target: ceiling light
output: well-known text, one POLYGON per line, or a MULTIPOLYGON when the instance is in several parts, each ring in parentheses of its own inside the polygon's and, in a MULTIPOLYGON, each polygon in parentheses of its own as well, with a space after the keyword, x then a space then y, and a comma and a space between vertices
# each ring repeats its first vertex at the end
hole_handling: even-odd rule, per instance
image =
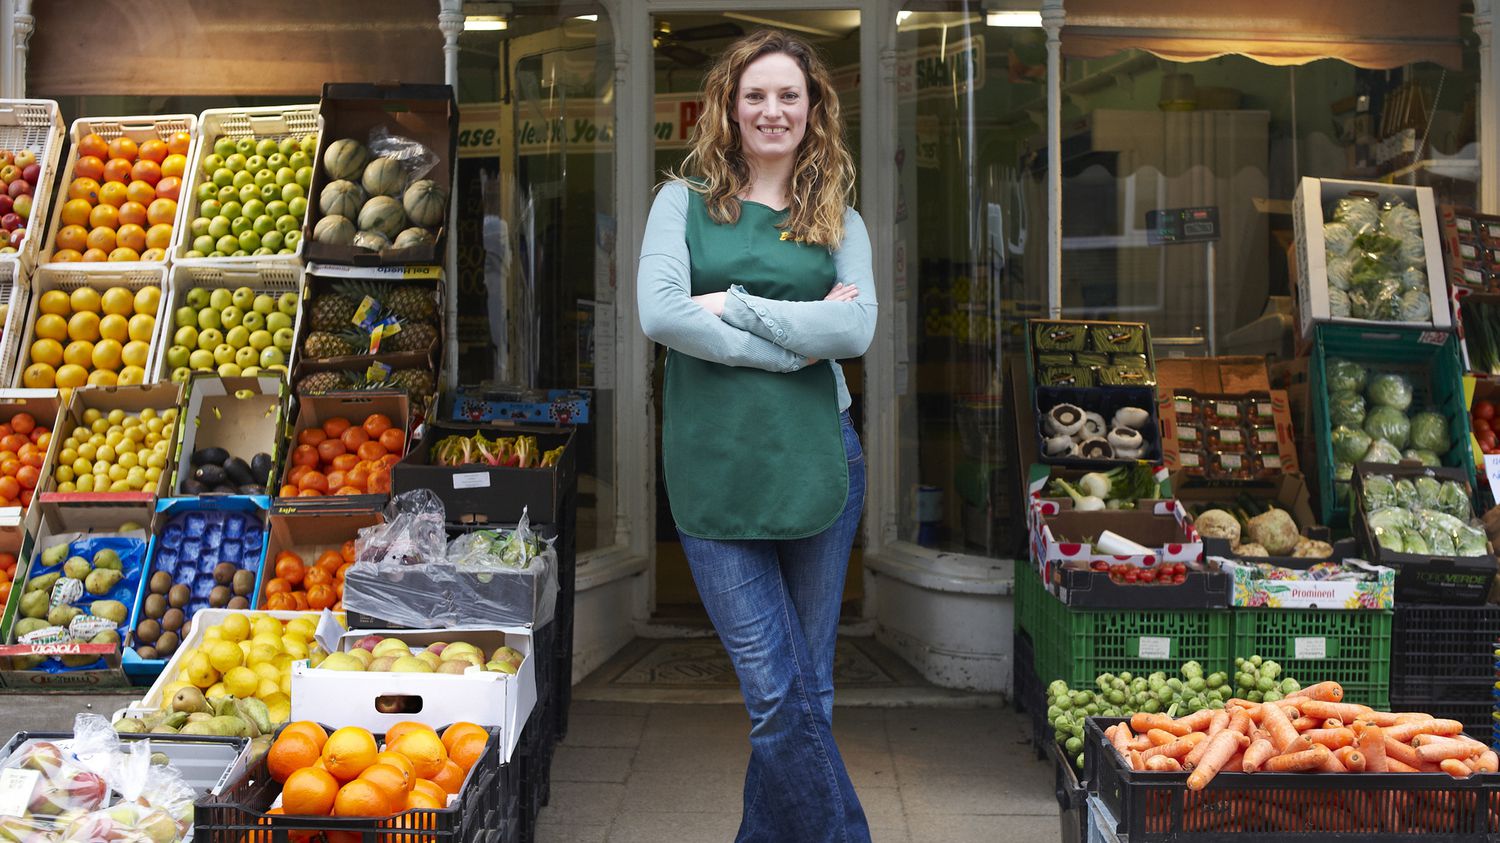
POLYGON ((497 15, 469 15, 465 17, 464 31, 497 31, 507 29, 508 24, 504 17, 497 15))
POLYGON ((986 15, 986 22, 989 27, 1043 27, 1040 11, 989 11, 986 15))
POLYGON ((896 21, 898 26, 904 24, 908 18, 909 19, 913 12, 908 10, 897 11, 896 21))
POLYGON ((597 22, 598 18, 598 14, 587 14, 581 15, 574 16, 574 19, 593 22, 597 22))

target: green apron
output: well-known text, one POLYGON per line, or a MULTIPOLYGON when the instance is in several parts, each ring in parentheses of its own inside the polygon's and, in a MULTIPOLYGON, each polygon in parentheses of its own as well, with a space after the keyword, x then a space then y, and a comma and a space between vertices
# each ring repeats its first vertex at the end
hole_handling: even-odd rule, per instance
MULTIPOLYGON (((666 486, 674 520, 682 532, 700 538, 725 540, 802 538, 822 532, 842 514, 848 494, 848 466, 844 451, 834 375, 826 361, 789 374, 728 366, 669 350, 664 389, 663 452, 666 486)), ((735 283, 757 297, 791 301, 823 300, 836 280, 834 261, 828 248, 783 239, 777 226, 788 214, 754 202, 742 202, 740 220, 732 225, 717 225, 710 217, 700 194, 691 191, 685 230, 690 258, 692 296, 725 291, 735 283)))

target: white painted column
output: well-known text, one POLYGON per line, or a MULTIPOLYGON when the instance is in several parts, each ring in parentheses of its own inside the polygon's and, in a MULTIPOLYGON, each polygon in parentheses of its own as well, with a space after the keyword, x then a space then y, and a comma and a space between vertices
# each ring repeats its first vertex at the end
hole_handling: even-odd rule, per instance
MULTIPOLYGON (((894 160, 898 146, 896 77, 897 49, 896 19, 902 0, 867 2, 861 10, 861 83, 859 92, 861 115, 862 200, 859 208, 872 235, 872 254, 877 297, 881 304, 876 336, 865 358, 864 430, 859 431, 876 454, 897 455, 900 448, 900 419, 895 374, 897 357, 895 320, 898 309, 894 286, 894 240, 898 171, 894 160)), ((868 462, 865 532, 865 547, 868 554, 898 540, 900 489, 900 460, 893 457, 868 462)), ((874 600, 864 601, 867 614, 874 610, 874 600)), ((866 589, 872 588, 866 576, 866 589)))
POLYGON ((1061 146, 1060 135, 1062 67, 1060 52, 1060 31, 1064 24, 1063 0, 1045 0, 1041 12, 1046 38, 1047 63, 1047 242, 1048 312, 1052 318, 1060 318, 1062 309, 1061 247, 1061 146))
POLYGON ((14 0, 12 11, 13 35, 11 77, 4 86, 6 97, 22 99, 25 95, 29 40, 35 29, 35 17, 31 14, 32 0, 14 0))
POLYGON ((1474 0, 1473 28, 1478 38, 1480 77, 1478 97, 1479 173, 1480 177, 1479 196, 1480 212, 1487 214, 1500 213, 1500 94, 1496 87, 1500 82, 1500 50, 1495 49, 1494 38, 1495 15, 1500 9, 1500 0, 1474 0))
MULTIPOLYGON (((443 384, 449 391, 458 385, 458 356, 457 303, 459 286, 457 276, 458 162, 455 158, 452 164, 449 218, 450 223, 444 259, 445 292, 444 307, 445 346, 442 361, 443 384)), ((459 49, 458 38, 465 26, 461 0, 440 0, 439 26, 444 38, 444 79, 453 89, 456 102, 459 87, 458 64, 459 49)))

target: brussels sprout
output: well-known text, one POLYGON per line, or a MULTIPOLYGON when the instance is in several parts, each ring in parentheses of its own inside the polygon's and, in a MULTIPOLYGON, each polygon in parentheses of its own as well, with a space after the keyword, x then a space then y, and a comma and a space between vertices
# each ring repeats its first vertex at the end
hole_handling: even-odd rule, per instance
POLYGON ((1389 407, 1405 412, 1410 406, 1413 399, 1413 389, 1409 379, 1404 375, 1393 373, 1381 373, 1371 376, 1365 393, 1370 401, 1377 405, 1389 407))

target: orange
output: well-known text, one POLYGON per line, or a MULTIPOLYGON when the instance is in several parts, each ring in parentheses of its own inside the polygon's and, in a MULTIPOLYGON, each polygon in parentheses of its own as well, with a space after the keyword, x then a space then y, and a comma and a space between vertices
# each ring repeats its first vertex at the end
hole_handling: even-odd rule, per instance
POLYGON ((101 179, 104 172, 104 162, 100 158, 92 156, 82 156, 76 162, 74 172, 76 177, 87 177, 97 181, 101 179))
POLYGON ((148 221, 147 208, 140 203, 127 201, 118 207, 118 224, 131 224, 142 226, 148 221))
POLYGON ((446 808, 447 803, 446 796, 439 798, 427 792, 414 790, 406 795, 405 808, 408 810, 417 809, 440 810, 446 808))
POLYGON ((127 198, 131 201, 135 201, 148 206, 157 197, 153 184, 146 181, 136 180, 130 182, 127 189, 127 198))
POLYGON ((347 783, 339 789, 333 805, 333 816, 374 817, 383 817, 391 815, 398 806, 379 785, 367 780, 357 779, 347 783))
POLYGON ((133 166, 131 172, 132 179, 146 182, 154 186, 162 177, 161 168, 158 162, 147 160, 137 160, 133 166))
POLYGON ((90 231, 86 239, 86 244, 89 249, 98 249, 107 252, 114 250, 117 246, 117 235, 113 229, 101 226, 90 231))
POLYGON ((119 158, 112 158, 106 162, 103 168, 103 182, 129 183, 132 165, 130 161, 119 158))
POLYGON ((80 177, 74 179, 68 186, 67 193, 68 199, 82 199, 97 203, 101 187, 98 181, 92 178, 80 177))
POLYGON ((321 610, 331 607, 337 599, 337 595, 330 585, 312 585, 306 589, 306 599, 310 610, 321 610))
POLYGON ((132 224, 123 224, 116 233, 117 240, 120 246, 134 250, 138 252, 146 248, 146 232, 141 226, 132 224))
POLYGON ((88 224, 90 228, 96 228, 103 227, 111 229, 117 228, 120 223, 119 216, 120 210, 114 206, 106 204, 100 204, 91 210, 88 217, 88 224))
POLYGON ((468 734, 476 734, 488 737, 488 733, 483 727, 473 723, 460 721, 454 723, 443 730, 441 734, 442 742, 451 755, 454 743, 460 738, 468 734))
POLYGON ((417 779, 412 763, 405 756, 390 750, 384 750, 376 756, 376 764, 386 764, 398 768, 409 781, 413 781, 417 779))
MULTIPOLYGON (((145 242, 148 249, 165 249, 170 245, 172 234, 172 228, 170 224, 159 223, 153 225, 147 230, 145 242)), ((159 202, 167 200, 156 200, 159 202)))
POLYGON ((138 155, 138 145, 134 140, 128 137, 122 136, 109 142, 109 153, 112 158, 121 158, 134 162, 138 155))
POLYGON ((94 206, 86 199, 69 199, 62 207, 60 219, 64 225, 75 225, 84 226, 89 224, 91 212, 94 206))
POLYGON ((95 133, 90 133, 79 140, 78 152, 79 156, 91 156, 103 159, 109 157, 108 144, 102 137, 95 133))
POLYGON ((279 782, 285 782, 292 773, 300 769, 311 767, 319 757, 320 751, 318 743, 311 737, 299 731, 279 736, 269 750, 267 757, 268 767, 273 778, 279 782))
POLYGON ((448 753, 450 761, 457 763, 465 772, 469 771, 482 756, 488 741, 488 735, 481 732, 477 734, 473 733, 466 733, 459 736, 453 741, 452 746, 448 753))
POLYGON ((449 793, 456 794, 461 790, 465 777, 465 772, 458 764, 450 759, 446 761, 437 775, 430 777, 430 780, 449 793))
POLYGON ((173 199, 158 198, 151 202, 147 210, 148 220, 153 224, 170 224, 176 216, 177 204, 173 199))
POLYGON ((156 185, 156 193, 159 198, 163 198, 170 199, 175 202, 179 199, 182 185, 182 178, 175 176, 164 176, 156 185))
POLYGON ((166 142, 159 139, 150 139, 140 144, 138 152, 139 159, 155 162, 159 164, 168 156, 169 150, 166 142))
POLYGON ((378 748, 372 735, 366 730, 356 727, 344 727, 331 734, 323 747, 322 758, 330 773, 343 782, 349 782, 374 763, 378 748))
POLYGON ((300 584, 303 579, 305 571, 302 561, 293 554, 284 552, 275 560, 275 576, 294 586, 300 584))
POLYGON ((56 244, 58 248, 72 250, 80 252, 88 248, 87 244, 88 230, 81 225, 66 225, 57 233, 56 244))
MULTIPOLYGON (((386 749, 394 751, 394 744, 408 733, 415 731, 424 731, 436 734, 435 730, 426 724, 415 721, 401 721, 389 728, 384 736, 386 749)), ((334 551, 326 551, 319 556, 318 567, 329 569, 331 573, 341 561, 336 563, 329 556, 338 554, 334 551)))
POLYGON ((340 791, 337 781, 328 772, 312 767, 292 771, 283 786, 283 809, 286 814, 327 816, 333 808, 340 791))
POLYGON ((412 782, 401 769, 386 763, 376 763, 367 768, 359 775, 358 779, 371 782, 382 788, 393 802, 403 798, 412 786, 412 782))
POLYGON ((111 181, 104 184, 99 191, 99 201, 119 207, 130 200, 127 187, 124 183, 117 181, 111 181))
POLYGON ((185 173, 187 162, 186 155, 174 153, 168 155, 160 162, 163 176, 181 178, 185 173))
POLYGON ((413 730, 401 735, 396 741, 388 744, 389 748, 405 756, 411 761, 418 776, 424 778, 430 778, 442 771, 444 762, 448 760, 446 750, 436 733, 429 729, 420 731, 413 730))
POLYGON ((283 728, 279 739, 291 734, 301 734, 314 741, 320 753, 328 738, 328 734, 319 723, 311 721, 297 721, 289 724, 283 728))
POLYGON ((437 800, 441 800, 442 804, 446 805, 448 793, 443 787, 428 779, 419 779, 414 782, 412 793, 420 792, 425 793, 437 800))
POLYGON ((190 148, 191 144, 191 133, 179 131, 174 133, 166 139, 167 146, 169 153, 182 155, 186 155, 190 148))

